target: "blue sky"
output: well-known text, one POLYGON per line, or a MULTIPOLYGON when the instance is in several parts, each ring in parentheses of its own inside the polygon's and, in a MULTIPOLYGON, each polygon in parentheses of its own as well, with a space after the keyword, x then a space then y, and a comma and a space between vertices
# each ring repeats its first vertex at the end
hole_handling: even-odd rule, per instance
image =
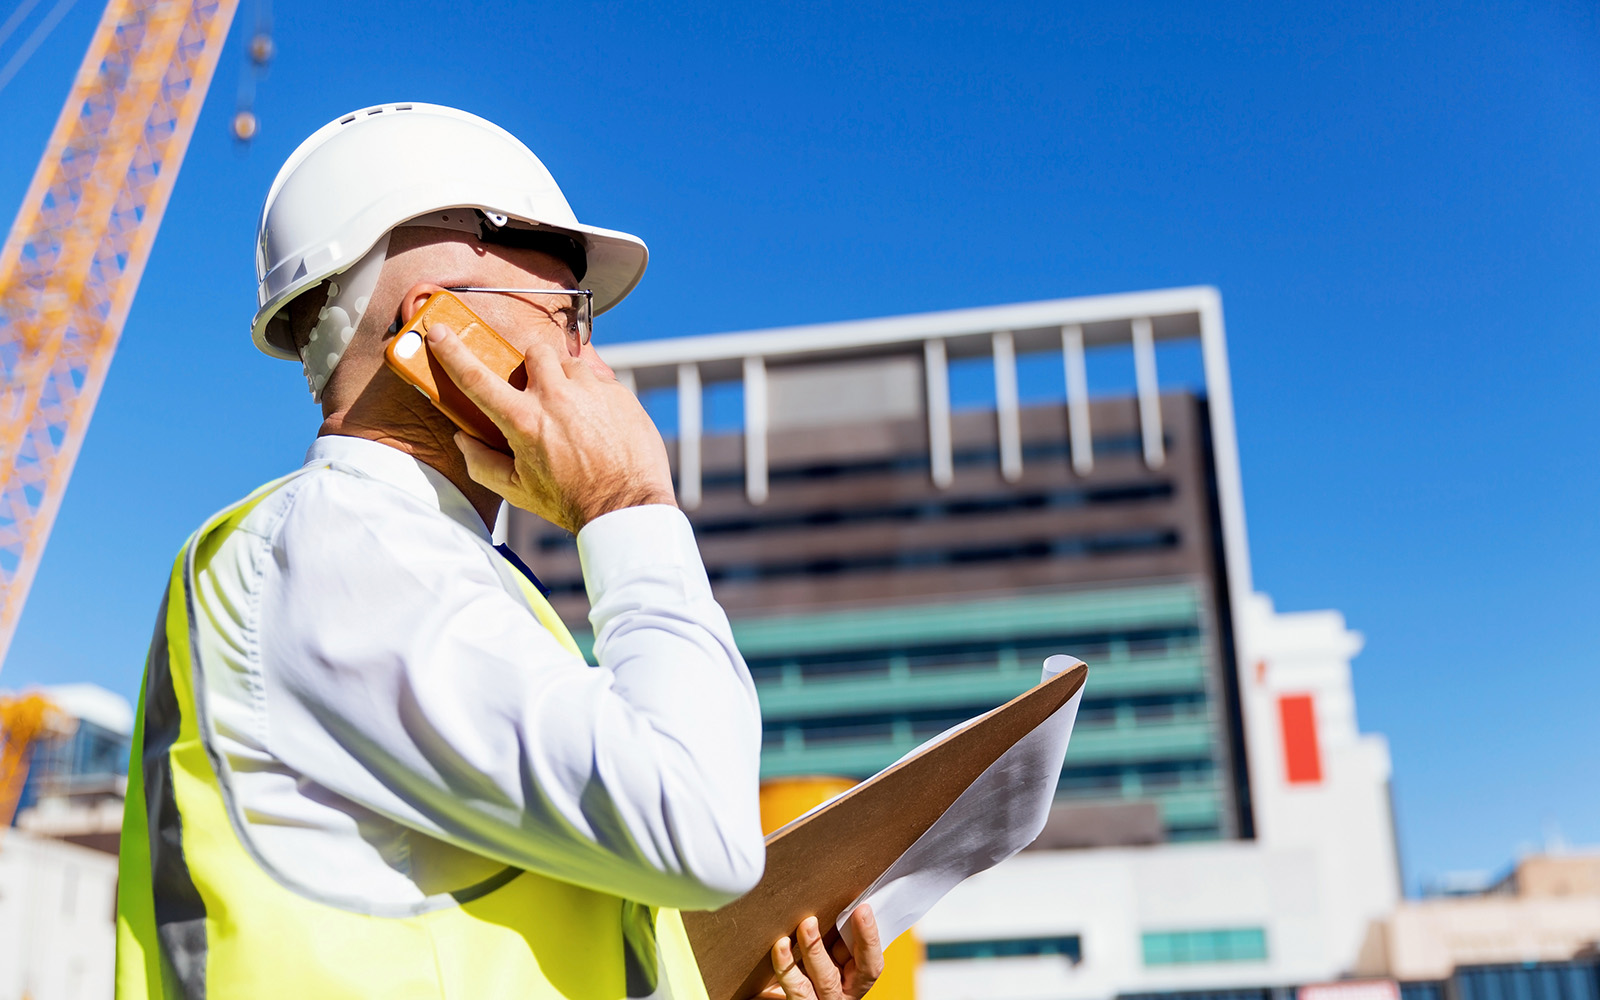
MULTIPOLYGON (((526 139, 558 177, 582 219, 641 234, 654 254, 641 289, 597 326, 599 339, 615 341, 1181 285, 1215 284, 1225 302, 1256 583, 1284 609, 1339 608, 1368 639, 1355 671, 1362 726, 1389 736, 1408 881, 1456 869, 1497 867, 1557 829, 1571 842, 1600 843, 1599 481, 1600 307, 1600 26, 1592 4, 821 4, 453 6, 400 2, 280 3, 275 13, 278 56, 257 97, 263 132, 246 153, 228 138, 249 1, 230 40, 4 673, 6 686, 90 679, 132 695, 169 558, 203 516, 298 461, 317 424, 296 365, 267 361, 249 345, 254 218, 276 167, 303 136, 342 112, 381 101, 428 100, 478 111, 526 139)), ((18 204, 98 15, 87 2, 76 7, 1 96, 0 205, 18 204)))

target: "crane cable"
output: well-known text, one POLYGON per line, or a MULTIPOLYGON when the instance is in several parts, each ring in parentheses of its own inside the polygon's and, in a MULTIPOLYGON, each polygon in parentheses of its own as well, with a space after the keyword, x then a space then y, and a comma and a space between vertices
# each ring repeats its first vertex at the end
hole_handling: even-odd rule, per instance
POLYGON ((270 0, 253 0, 255 26, 250 36, 244 43, 244 55, 241 61, 235 113, 230 124, 231 132, 240 147, 246 147, 259 131, 259 121, 254 111, 256 84, 265 75, 274 51, 270 0))
POLYGON ((37 4, 39 0, 24 0, 0 26, 0 46, 3 46, 23 20, 37 4))
MULTIPOLYGON (((0 71, 0 93, 6 87, 74 5, 77 0, 59 0, 0 71)), ((25 0, 0 28, 0 46, 6 41, 36 4, 38 0, 25 0)))

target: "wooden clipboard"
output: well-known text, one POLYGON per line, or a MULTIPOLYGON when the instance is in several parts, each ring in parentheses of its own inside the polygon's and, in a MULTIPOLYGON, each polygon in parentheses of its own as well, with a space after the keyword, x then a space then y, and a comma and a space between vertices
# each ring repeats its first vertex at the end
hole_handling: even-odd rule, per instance
POLYGON ((768 836, 765 874, 753 891, 719 910, 686 912, 681 915, 711 1000, 746 1000, 775 981, 768 954, 778 938, 791 934, 804 917, 815 915, 826 933, 844 908, 870 887, 993 762, 1070 700, 1085 684, 1088 668, 1080 663, 1019 696, 951 736, 859 784, 828 804, 768 836))

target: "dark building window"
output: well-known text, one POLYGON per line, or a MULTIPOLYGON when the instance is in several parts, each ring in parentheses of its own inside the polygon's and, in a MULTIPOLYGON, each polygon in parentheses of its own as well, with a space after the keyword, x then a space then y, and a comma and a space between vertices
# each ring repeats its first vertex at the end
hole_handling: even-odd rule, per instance
POLYGON ((1048 639, 1030 638, 1020 645, 992 640, 941 643, 918 646, 911 645, 809 653, 787 656, 747 658, 747 664, 758 684, 779 679, 786 665, 798 668, 806 678, 859 672, 873 673, 886 671, 897 658, 914 672, 946 670, 957 667, 994 667, 1005 657, 1035 668, 1048 656, 1068 649, 1083 657, 1116 645, 1131 650, 1168 652, 1193 648, 1200 642, 1200 628, 1196 625, 1175 627, 1118 632, 1098 632, 1070 634, 1048 639))
MULTIPOLYGON (((800 729, 809 743, 821 732, 858 730, 865 726, 878 726, 886 737, 890 735, 892 723, 907 722, 918 735, 934 735, 989 710, 994 705, 980 704, 916 711, 905 711, 888 714, 842 713, 835 715, 799 719, 789 718, 770 719, 767 724, 768 730, 800 729)), ((1204 698, 1193 693, 1161 696, 1146 696, 1138 700, 1147 708, 1158 703, 1165 704, 1161 712, 1149 718, 1141 717, 1136 707, 1132 714, 1141 726, 1203 717, 1204 698)), ((1209 767, 1210 761, 1162 761, 1133 768, 1150 784, 1167 785, 1191 783, 1193 769, 1201 765, 1209 767)), ((1086 729, 1113 724, 1133 699, 1091 699, 1082 703, 1077 720, 1078 726, 1086 729)))
POLYGON ((1591 959, 1578 961, 1469 966, 1457 967, 1453 977, 1451 993, 1460 1000, 1590 1000, 1600 1000, 1600 965, 1591 959))
POLYGON ((911 501, 897 504, 832 508, 769 515, 696 521, 695 531, 701 537, 757 533, 878 522, 905 523, 935 521, 975 516, 987 516, 1037 510, 1068 509, 1107 503, 1125 504, 1145 500, 1169 499, 1174 493, 1171 483, 1161 482, 1102 488, 1024 492, 937 501, 911 501))
POLYGON ((984 959, 1041 956, 1063 956, 1075 965, 1082 961, 1081 937, 1076 934, 1054 937, 1020 938, 943 942, 931 942, 926 945, 926 958, 930 961, 984 959))
POLYGON ((1123 994, 1118 996, 1116 1000, 1293 1000, 1295 993, 1294 988, 1284 988, 1272 989, 1264 988, 1249 988, 1177 991, 1161 993, 1123 994))
MULTIPOLYGON (((1085 558, 1175 550, 1181 542, 1178 532, 1172 529, 1141 529, 1088 535, 1023 539, 975 546, 901 550, 857 555, 715 565, 707 567, 708 579, 714 584, 805 577, 826 577, 865 572, 902 571, 1056 559, 1085 558)), ((586 593, 584 581, 579 577, 546 582, 554 595, 581 595, 586 593)))
MULTIPOLYGON (((804 482, 832 479, 845 479, 899 473, 926 473, 930 461, 924 451, 861 460, 774 465, 768 472, 769 483, 804 482)), ((1095 436, 1092 449, 1097 457, 1143 454, 1143 439, 1138 433, 1117 435, 1095 436)), ((1064 439, 1024 443, 1022 451, 1024 462, 1038 462, 1053 459, 1067 459, 1070 454, 1070 442, 1064 439)), ((990 447, 956 449, 951 456, 956 468, 977 466, 992 467, 999 465, 1000 455, 998 449, 990 447)), ((702 475, 703 490, 742 490, 745 485, 745 472, 741 469, 708 471, 702 475)), ((1173 443, 1168 435, 1165 442, 1169 449, 1173 443)))
POLYGON ((1445 1000, 1445 981, 1417 981, 1413 982, 1403 982, 1399 984, 1401 1000, 1445 1000))

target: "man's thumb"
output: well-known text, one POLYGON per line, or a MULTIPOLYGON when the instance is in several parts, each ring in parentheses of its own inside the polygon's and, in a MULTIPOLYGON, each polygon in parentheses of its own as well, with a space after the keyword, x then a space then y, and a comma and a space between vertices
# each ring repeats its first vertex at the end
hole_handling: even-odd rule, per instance
POLYGON ((474 481, 504 497, 512 479, 514 462, 511 457, 487 445, 463 431, 457 431, 454 438, 464 457, 469 475, 474 481))

